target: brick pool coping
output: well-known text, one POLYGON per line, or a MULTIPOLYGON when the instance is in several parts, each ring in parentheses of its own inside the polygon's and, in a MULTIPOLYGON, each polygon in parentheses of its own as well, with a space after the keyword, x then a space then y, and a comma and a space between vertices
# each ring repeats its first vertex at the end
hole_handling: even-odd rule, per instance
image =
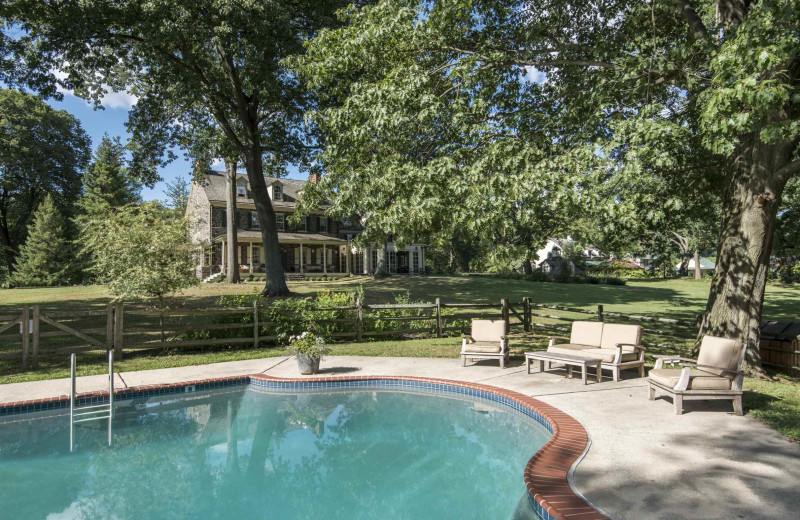
MULTIPOLYGON (((381 382, 389 382, 389 386, 400 386, 438 389, 487 398, 509 405, 509 401, 524 409, 528 415, 543 424, 553 434, 548 442, 534 454, 525 467, 523 477, 530 502, 539 516, 546 520, 593 520, 610 518, 585 501, 571 486, 568 477, 573 466, 583 455, 589 444, 588 433, 578 421, 555 407, 517 392, 487 385, 453 380, 406 376, 332 376, 313 378, 281 378, 260 374, 207 379, 159 385, 146 385, 114 390, 115 400, 121 400, 186 392, 186 387, 193 386, 197 391, 244 384, 301 389, 319 389, 327 387, 346 387, 359 388, 380 386, 381 382)), ((0 403, 0 417, 29 412, 69 407, 69 396, 63 396, 5 403, 0 403)), ((82 393, 77 395, 77 405, 99 404, 108 401, 108 391, 82 393)))

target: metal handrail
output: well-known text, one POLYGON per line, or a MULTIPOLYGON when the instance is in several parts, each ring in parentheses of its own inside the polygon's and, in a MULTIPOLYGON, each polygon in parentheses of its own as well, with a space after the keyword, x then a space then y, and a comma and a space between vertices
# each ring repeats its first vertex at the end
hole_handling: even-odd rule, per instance
POLYGON ((109 388, 109 402, 106 404, 96 405, 76 406, 76 369, 77 367, 76 354, 72 353, 70 357, 70 452, 74 452, 74 425, 79 423, 104 419, 108 419, 108 445, 112 446, 112 423, 114 412, 114 350, 108 350, 109 388), (82 417, 77 420, 76 417, 82 417))

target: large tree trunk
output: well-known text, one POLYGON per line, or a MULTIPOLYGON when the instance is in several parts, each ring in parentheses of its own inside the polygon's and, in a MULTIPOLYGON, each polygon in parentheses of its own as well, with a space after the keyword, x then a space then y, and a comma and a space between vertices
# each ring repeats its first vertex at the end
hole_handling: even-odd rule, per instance
POLYGON ((261 150, 259 143, 249 143, 244 158, 253 199, 255 203, 261 229, 266 277, 265 287, 263 292, 264 296, 288 296, 290 292, 286 283, 285 274, 282 262, 278 238, 275 214, 270 199, 264 176, 261 150))
POLYGON ((763 299, 778 207, 783 189, 789 177, 786 166, 791 162, 792 143, 769 145, 762 143, 758 137, 759 128, 751 135, 743 137, 728 175, 723 203, 723 215, 716 264, 705 315, 698 336, 698 342, 704 334, 740 339, 748 347, 747 364, 754 370, 761 371, 761 357, 759 349, 759 338, 763 299))
POLYGON ((531 275, 533 271, 532 262, 529 258, 526 258, 523 263, 523 273, 526 275, 531 275))
POLYGON ((236 159, 225 159, 226 173, 226 212, 227 240, 228 246, 226 254, 227 258, 227 271, 226 278, 228 283, 240 283, 240 277, 238 255, 237 203, 236 202, 237 192, 236 173, 237 167, 237 163, 236 159))

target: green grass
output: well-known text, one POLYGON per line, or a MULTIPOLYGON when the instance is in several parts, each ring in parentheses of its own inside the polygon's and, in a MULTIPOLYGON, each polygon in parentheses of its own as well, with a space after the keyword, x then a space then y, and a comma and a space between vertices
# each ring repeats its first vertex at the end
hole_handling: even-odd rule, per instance
MULTIPOLYGON (((460 276, 400 276, 383 279, 354 277, 322 282, 289 282, 290 291, 299 296, 311 295, 322 289, 351 290, 363 286, 367 303, 386 303, 392 301, 396 294, 408 292, 413 300, 432 301, 439 296, 443 302, 460 303, 484 303, 497 302, 504 297, 517 302, 527 295, 534 302, 593 309, 600 303, 609 311, 688 319, 692 319, 703 311, 709 290, 710 280, 630 280, 626 286, 615 286, 584 284, 565 284, 508 280, 492 276, 464 275, 460 276)), ((104 306, 111 297, 102 286, 71 287, 0 290, 0 309, 27 304, 39 304, 48 308, 81 309, 104 306)), ((765 291, 764 318, 780 320, 795 320, 800 313, 800 288, 770 284, 765 291)), ((204 284, 189 290, 178 298, 175 304, 199 307, 214 305, 220 295, 257 291, 264 286, 256 281, 234 285, 223 283, 204 284)))
MULTIPOLYGON (((599 303, 608 311, 694 320, 695 316, 703 311, 709 288, 709 280, 634 280, 623 286, 543 283, 476 275, 458 276, 422 276, 394 277, 380 280, 357 277, 321 282, 290 282, 290 288, 295 295, 308 297, 321 289, 350 290, 363 286, 367 303, 385 303, 393 301, 396 294, 408 293, 412 300, 431 301, 438 297, 449 303, 494 303, 507 296, 513 303, 528 295, 534 302, 569 306, 594 310, 599 303)), ((751 414, 790 438, 800 439, 800 380, 779 375, 778 382, 746 379, 745 409, 751 414)), ((24 304, 38 304, 48 309, 77 310, 103 307, 110 298, 103 286, 0 290, 0 308, 6 311, 24 304)), ((157 355, 127 356, 116 364, 119 372, 125 372, 281 356, 285 352, 280 348, 229 348, 210 351, 165 353, 157 355)), ((458 357, 460 346, 455 338, 360 342, 333 344, 333 355, 421 357, 458 357)), ((769 285, 765 291, 764 318, 794 321, 800 313, 800 289, 791 286, 769 285)), ((237 285, 205 284, 184 293, 172 305, 198 308, 215 305, 220 295, 259 291, 262 286, 258 282, 237 285)), ((31 372, 0 375, 0 383, 6 383, 68 377, 67 364, 54 364, 31 372)), ((545 347, 544 330, 541 335, 519 336, 513 340, 512 358, 520 358, 523 350, 545 347)), ((100 374, 106 370, 102 353, 81 354, 81 375, 100 374)), ((652 354, 685 352, 690 342, 673 341, 674 349, 658 347, 648 349, 648 360, 652 366, 652 354)), ((556 321, 537 317, 533 320, 551 324, 556 321)), ((572 319, 581 315, 560 314, 572 319)))

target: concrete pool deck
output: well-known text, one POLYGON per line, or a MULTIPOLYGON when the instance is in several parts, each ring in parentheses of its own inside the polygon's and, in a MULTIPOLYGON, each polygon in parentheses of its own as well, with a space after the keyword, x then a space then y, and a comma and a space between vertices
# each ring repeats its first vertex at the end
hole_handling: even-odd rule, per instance
MULTIPOLYGON (((459 359, 394 358, 337 356, 324 359, 320 376, 400 375, 441 378, 490 385, 519 392, 561 409, 584 424, 593 444, 574 472, 574 486, 593 504, 616 519, 741 519, 796 519, 800 510, 800 493, 796 492, 800 476, 800 447, 753 418, 734 416, 728 402, 688 402, 684 416, 674 416, 670 400, 647 401, 645 380, 635 377, 635 371, 626 372, 623 381, 582 384, 579 375, 567 380, 562 370, 528 375, 521 362, 512 362, 510 368, 500 369, 495 362, 486 361, 463 368, 459 359)), ((136 372, 122 372, 114 381, 119 388, 263 373, 275 377, 299 377, 293 358, 281 357, 136 372)), ((68 379, 0 385, 0 403, 61 396, 69 393, 68 379)), ((79 377, 78 390, 83 392, 107 390, 107 375, 79 377)))

